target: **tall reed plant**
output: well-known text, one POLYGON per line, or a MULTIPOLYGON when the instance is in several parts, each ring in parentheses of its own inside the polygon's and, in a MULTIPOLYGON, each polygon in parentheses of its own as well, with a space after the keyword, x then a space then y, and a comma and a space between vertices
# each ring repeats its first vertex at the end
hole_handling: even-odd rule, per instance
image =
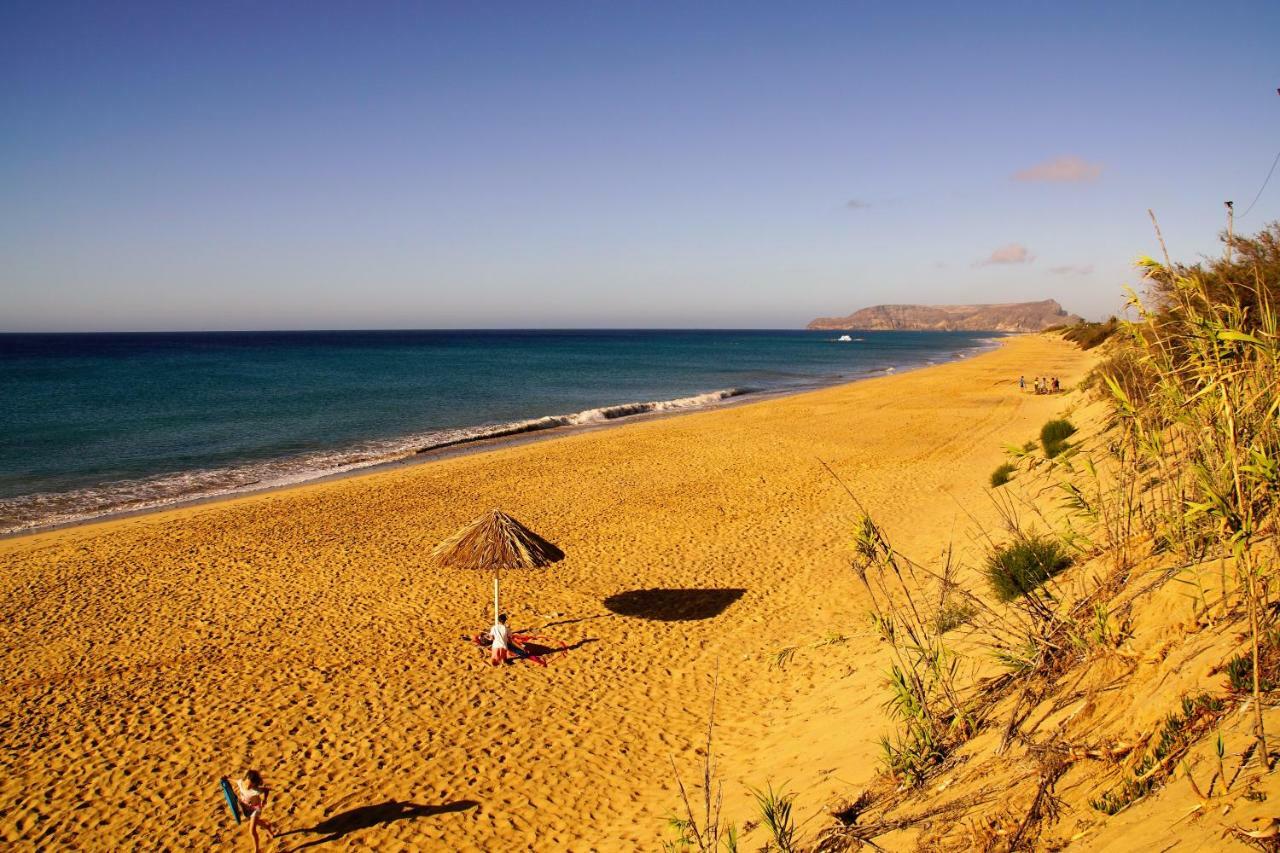
POLYGON ((1145 257, 1137 262, 1149 281, 1154 305, 1131 293, 1129 303, 1138 319, 1127 324, 1128 342, 1122 359, 1128 370, 1105 369, 1103 375, 1116 417, 1120 440, 1153 471, 1151 494, 1160 535, 1186 557, 1232 556, 1249 625, 1252 691, 1258 757, 1269 763, 1260 696, 1259 643, 1270 624, 1267 590, 1276 578, 1274 564, 1262 561, 1260 543, 1275 535, 1280 463, 1280 341, 1274 300, 1280 281, 1268 278, 1275 270, 1258 263, 1250 270, 1228 258, 1204 267, 1174 267, 1166 252, 1164 263, 1145 257))

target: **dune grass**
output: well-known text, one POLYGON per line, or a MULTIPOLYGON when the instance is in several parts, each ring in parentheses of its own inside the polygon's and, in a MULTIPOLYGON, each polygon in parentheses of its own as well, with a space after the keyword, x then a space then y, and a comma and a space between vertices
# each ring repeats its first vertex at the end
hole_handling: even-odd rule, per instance
POLYGON ((1065 419, 1054 419, 1045 423, 1041 431, 1041 444, 1046 457, 1051 459, 1059 455, 1067 446, 1066 439, 1073 435, 1077 431, 1075 426, 1065 419))
POLYGON ((969 623, 977 613, 977 607, 967 600, 959 599, 954 599, 945 603, 935 616, 934 627, 938 634, 946 634, 969 623))
POLYGON ((760 811, 762 823, 769 833, 771 844, 764 849, 775 849, 781 853, 793 853, 797 850, 796 841, 797 827, 792 813, 795 795, 784 791, 774 791, 771 781, 765 789, 750 789, 760 811))
POLYGON ((1120 328, 1118 318, 1113 316, 1107 322, 1081 322, 1073 326, 1065 327, 1063 334, 1064 338, 1077 344, 1082 350, 1088 350, 1100 345, 1116 333, 1120 328))
POLYGON ((988 558, 985 568, 986 577, 993 592, 1001 601, 1011 601, 1038 588, 1049 579, 1067 568, 1071 563, 1071 558, 1058 541, 1044 537, 1033 536, 1017 540, 993 552, 988 558))
POLYGON ((994 470, 990 477, 990 484, 992 488, 997 488, 1009 482, 1012 474, 1016 471, 1016 467, 1010 463, 1003 463, 994 470))
MULTIPOLYGON (((854 567, 876 606, 874 623, 892 654, 889 707, 899 727, 896 738, 882 738, 887 782, 872 795, 864 791, 827 836, 854 846, 918 820, 906 806, 935 798, 925 780, 947 768, 949 754, 987 718, 998 695, 1043 696, 1043 690, 1098 655, 1122 647, 1132 630, 1115 599, 1131 582, 1137 560, 1152 556, 1162 565, 1199 565, 1221 559, 1220 615, 1212 616, 1202 587, 1195 632, 1226 632, 1245 641, 1214 673, 1224 681, 1211 692, 1187 696, 1113 757, 1129 756, 1104 776, 1087 801, 1101 815, 1116 815, 1181 775, 1205 807, 1218 779, 1224 792, 1251 762, 1264 774, 1273 768, 1262 710, 1280 690, 1280 619, 1273 600, 1280 575, 1271 548, 1280 518, 1280 222, 1251 238, 1226 232, 1224 257, 1187 266, 1141 258, 1150 298, 1130 294, 1130 319, 1080 325, 1069 337, 1086 348, 1110 338, 1091 385, 1111 408, 1111 417, 1086 446, 1067 445, 1077 428, 1064 418, 1045 423, 1039 442, 1049 460, 1071 448, 1070 461, 1049 466, 1048 475, 1070 494, 1066 531, 1005 490, 989 493, 1003 513, 1013 541, 992 551, 983 567, 994 597, 1010 605, 991 608, 977 596, 960 596, 979 610, 965 639, 989 650, 1007 671, 995 691, 955 678, 964 655, 942 643, 948 599, 924 612, 935 617, 922 625, 905 581, 941 576, 898 555, 865 517, 854 567), (1202 795, 1185 761, 1194 745, 1210 740, 1217 728, 1216 772, 1202 795), (1220 728, 1226 715, 1252 717, 1254 743, 1241 752, 1228 753, 1220 728), (1049 582, 1080 552, 1101 574, 1060 585, 1049 582), (1029 508, 1058 533, 1032 534, 1017 524, 1018 511, 1029 508), (1236 776, 1228 776, 1228 756, 1239 760, 1236 776)), ((1052 784, 1070 763, 1060 760, 1078 746, 1052 736, 1035 744, 1018 727, 1024 699, 1018 697, 996 754, 1021 741, 1042 760, 1040 788, 1016 830, 1001 835, 1010 849, 1030 849, 1043 822, 1041 804, 1055 805, 1052 784)), ((1227 828, 1246 842, 1257 835, 1227 828)))

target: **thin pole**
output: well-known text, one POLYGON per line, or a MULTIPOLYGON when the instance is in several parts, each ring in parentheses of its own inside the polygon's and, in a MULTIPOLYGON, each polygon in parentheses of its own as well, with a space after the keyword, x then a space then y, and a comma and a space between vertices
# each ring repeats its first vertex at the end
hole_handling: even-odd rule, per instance
POLYGON ((494 624, 497 624, 500 613, 499 608, 499 603, 500 585, 499 574, 495 572, 494 583, 494 624))
POLYGON ((1232 201, 1226 201, 1225 204, 1227 211, 1228 225, 1227 234, 1226 257, 1225 259, 1227 264, 1231 264, 1233 257, 1233 243, 1234 221, 1234 206, 1232 201))

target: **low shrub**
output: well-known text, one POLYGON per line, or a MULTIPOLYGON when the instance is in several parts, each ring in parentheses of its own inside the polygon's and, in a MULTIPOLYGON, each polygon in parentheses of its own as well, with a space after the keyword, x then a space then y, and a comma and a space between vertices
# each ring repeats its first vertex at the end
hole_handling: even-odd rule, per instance
POLYGON ((995 488, 1003 485, 1010 481, 1011 476, 1016 469, 1015 466, 1009 463, 1003 463, 990 475, 990 483, 991 487, 995 488))
POLYGON ((935 628, 938 634, 945 634, 968 623, 978 612, 976 606, 967 601, 953 599, 946 602, 937 613, 935 619, 935 628))
POLYGON ((1033 591, 1050 578, 1058 574, 1071 564, 1071 558, 1057 541, 1046 537, 1030 537, 1017 540, 995 551, 988 557, 985 572, 991 589, 1001 601, 1009 601, 1033 591))
POLYGON ((1083 350, 1089 350, 1101 344, 1115 333, 1119 328, 1119 320, 1114 316, 1104 323, 1096 323, 1082 322, 1070 327, 1067 327, 1063 334, 1064 338, 1077 344, 1083 350))
POLYGON ((1047 458, 1053 458, 1060 454, 1068 446, 1065 440, 1078 430, 1068 421, 1064 419, 1055 419, 1046 422, 1041 431, 1041 444, 1047 458))

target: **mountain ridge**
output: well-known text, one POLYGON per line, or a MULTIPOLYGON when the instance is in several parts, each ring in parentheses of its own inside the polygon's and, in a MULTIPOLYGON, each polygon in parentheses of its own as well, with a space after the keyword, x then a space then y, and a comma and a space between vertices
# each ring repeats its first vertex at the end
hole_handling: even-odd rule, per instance
POLYGON ((805 327, 811 330, 904 330, 1035 332, 1057 325, 1069 325, 1083 320, 1077 315, 1068 313, 1056 300, 1048 299, 1036 302, 944 305, 882 304, 861 309, 843 317, 819 317, 805 327))

